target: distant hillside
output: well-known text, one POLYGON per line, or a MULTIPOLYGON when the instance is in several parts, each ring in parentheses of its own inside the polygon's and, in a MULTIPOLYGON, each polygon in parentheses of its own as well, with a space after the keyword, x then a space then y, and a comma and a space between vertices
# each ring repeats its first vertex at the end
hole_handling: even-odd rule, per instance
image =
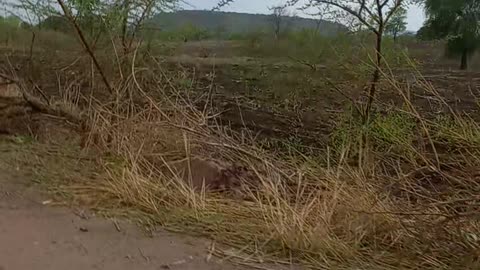
MULTIPOLYGON (((174 12, 157 14, 150 22, 150 24, 163 30, 174 30, 179 29, 187 25, 191 25, 217 33, 221 32, 228 33, 245 33, 258 31, 272 29, 272 20, 269 15, 226 12, 207 11, 197 10, 185 10, 174 12)), ((298 17, 283 17, 282 24, 290 30, 313 29, 317 29, 317 21, 313 19, 302 18, 298 17)), ((319 31, 322 35, 332 35, 336 33, 346 31, 346 29, 343 25, 326 21, 321 21, 318 27, 319 31)))

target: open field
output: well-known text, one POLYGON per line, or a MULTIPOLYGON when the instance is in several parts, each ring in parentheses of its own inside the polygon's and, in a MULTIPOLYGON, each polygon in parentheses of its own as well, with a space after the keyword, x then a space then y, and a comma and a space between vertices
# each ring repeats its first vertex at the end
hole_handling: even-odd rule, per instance
MULTIPOLYGON (((157 46, 170 48, 162 54, 146 56, 140 52, 142 62, 146 59, 150 64, 149 69, 159 69, 152 72, 164 73, 177 79, 178 86, 200 95, 209 94, 213 106, 220 112, 219 116, 224 124, 229 124, 237 130, 246 127, 261 136, 287 138, 293 135, 310 143, 326 142, 328 134, 332 131, 337 117, 355 100, 363 96, 369 68, 366 60, 353 56, 346 62, 339 56, 305 64, 293 57, 260 57, 248 49, 250 45, 236 41, 202 41, 185 43, 162 43, 157 46)), ((444 98, 447 105, 455 111, 468 113, 476 118, 478 89, 480 71, 461 72, 455 69, 456 63, 442 58, 443 52, 439 46, 412 43, 407 47, 409 54, 399 54, 401 64, 394 64, 386 72, 390 81, 384 82, 385 86, 378 98, 379 110, 387 110, 392 106, 400 106, 405 102, 398 89, 391 87, 392 79, 402 89, 410 89, 412 102, 423 113, 432 115, 446 109, 445 104, 440 104, 434 94, 424 89, 426 84, 432 87, 444 98)), ((92 67, 87 55, 78 50, 74 53, 66 55, 60 51, 45 54, 39 53, 35 62, 31 67, 28 63, 28 57, 16 51, 9 57, 9 61, 15 63, 19 73, 26 76, 52 95, 58 95, 59 80, 74 81, 84 95, 90 90, 91 71, 92 67)), ((104 66, 109 67, 111 60, 106 57, 104 66)), ((203 106, 204 99, 200 98, 198 106, 203 106)), ((103 93, 94 93, 101 97, 103 93)), ((3 65, 8 66, 3 58, 3 65)))
POLYGON ((133 220, 148 232, 159 226, 168 230, 208 238, 217 246, 208 248, 209 254, 235 264, 277 269, 292 265, 314 269, 478 269, 480 265, 480 225, 478 217, 480 198, 480 135, 478 98, 480 94, 480 72, 474 63, 470 71, 456 71, 457 63, 444 59, 442 45, 406 40, 398 44, 388 44, 385 57, 389 66, 384 68, 371 121, 364 126, 358 111, 372 72, 368 47, 348 40, 328 40, 310 45, 323 53, 309 58, 311 48, 293 49, 288 42, 273 45, 267 41, 225 41, 157 42, 147 49, 144 44, 124 57, 110 44, 96 47, 96 56, 112 89, 110 93, 88 55, 73 43, 66 49, 39 42, 30 55, 28 39, 18 44, 3 46, 0 67, 2 96, 0 106, 1 147, 16 154, 5 170, 19 170, 32 177, 35 187, 48 192, 55 204, 87 208, 102 216, 133 220))

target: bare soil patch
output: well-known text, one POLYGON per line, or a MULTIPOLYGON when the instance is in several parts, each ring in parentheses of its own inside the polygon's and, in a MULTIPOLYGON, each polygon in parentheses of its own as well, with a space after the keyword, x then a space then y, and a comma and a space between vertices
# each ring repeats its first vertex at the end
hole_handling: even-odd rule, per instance
MULTIPOLYGON (((202 239, 179 235, 160 230, 150 230, 149 235, 135 224, 128 221, 116 219, 105 219, 86 209, 79 207, 71 209, 55 206, 56 202, 49 193, 42 192, 43 188, 33 184, 32 179, 35 175, 28 174, 30 167, 15 155, 17 145, 2 141, 0 169, 0 270, 23 269, 73 270, 88 269, 143 269, 147 270, 172 269, 196 269, 200 270, 229 269, 251 269, 246 266, 237 266, 210 255, 212 242, 202 239)), ((284 269, 273 265, 273 269, 284 269)), ((33 161, 30 166, 36 166, 33 161)))

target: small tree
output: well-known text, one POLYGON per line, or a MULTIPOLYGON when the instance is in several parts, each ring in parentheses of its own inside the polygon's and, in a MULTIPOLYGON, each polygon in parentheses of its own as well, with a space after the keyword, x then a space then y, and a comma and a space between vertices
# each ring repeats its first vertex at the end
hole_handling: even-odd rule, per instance
POLYGON ((406 18, 407 20, 407 11, 404 7, 400 7, 397 11, 392 17, 390 21, 386 26, 385 32, 393 37, 394 41, 396 42, 398 35, 406 31, 407 27, 406 18))
MULTIPOLYGON (((338 18, 353 18, 361 28, 365 28, 372 32, 376 37, 375 50, 375 68, 373 72, 370 86, 367 95, 368 99, 366 107, 363 113, 364 119, 364 123, 368 121, 372 104, 374 100, 378 83, 380 79, 382 62, 383 58, 382 51, 382 43, 386 28, 392 18, 398 11, 397 10, 412 0, 308 0, 307 4, 304 5, 304 9, 313 7, 319 8, 323 8, 330 14, 334 14, 338 18)), ((227 6, 236 0, 220 0, 218 4, 214 9, 218 9, 222 7, 227 6)), ((294 6, 305 2, 305 0, 286 0, 287 6, 294 6)), ((477 1, 475 0, 462 0, 465 1, 477 1)))
POLYGON ((315 33, 318 34, 321 32, 321 27, 324 22, 324 17, 326 16, 327 10, 325 10, 325 8, 318 7, 316 13, 310 15, 316 16, 315 17, 315 33))
MULTIPOLYGON (((120 39, 125 53, 130 52, 134 41, 138 33, 143 27, 145 22, 155 14, 163 11, 176 9, 178 3, 182 0, 62 0, 63 5, 71 14, 82 31, 89 33, 93 40, 94 45, 97 39, 108 31, 108 33, 120 39)), ((66 16, 59 11, 64 9, 60 7, 59 1, 54 0, 0 0, 0 3, 7 3, 11 9, 11 13, 29 17, 28 23, 38 23, 51 16, 66 16)))
POLYGON ((480 18, 480 1, 476 0, 425 0, 425 10, 427 15, 427 19, 420 35, 422 38, 437 39, 447 39, 446 52, 448 56, 460 56, 461 61, 459 69, 464 70, 468 68, 468 59, 478 48, 480 44, 480 28, 479 24, 480 18))
POLYGON ((284 23, 285 18, 288 14, 285 6, 275 6, 268 9, 272 12, 269 19, 272 25, 274 33, 275 39, 279 39, 282 31, 284 27, 285 21, 284 23))
MULTIPOLYGON (((374 34, 376 38, 375 47, 375 66, 367 96, 367 103, 363 113, 364 123, 368 121, 371 109, 376 93, 378 83, 380 79, 383 58, 382 51, 382 41, 387 27, 391 20, 402 6, 406 5, 409 0, 309 0, 307 7, 323 8, 338 18, 353 18, 355 27, 359 29, 367 29, 374 34)), ((302 2, 299 0, 290 0, 289 3, 293 5, 302 2)))
POLYGON ((29 24, 28 30, 30 30, 32 36, 31 38, 29 58, 30 62, 32 61, 37 29, 41 27, 40 21, 41 22, 54 13, 50 0, 0 0, 0 2, 4 7, 6 12, 15 16, 19 18, 23 21, 29 24))

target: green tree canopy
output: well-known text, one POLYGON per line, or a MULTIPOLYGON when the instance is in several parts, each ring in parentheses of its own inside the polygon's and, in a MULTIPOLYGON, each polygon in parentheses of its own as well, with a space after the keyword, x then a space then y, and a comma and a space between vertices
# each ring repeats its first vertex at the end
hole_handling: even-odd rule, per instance
POLYGON ((396 40, 399 34, 400 34, 406 31, 407 27, 406 18, 407 20, 407 10, 403 6, 399 8, 398 8, 386 26, 385 30, 387 34, 393 36, 394 40, 396 40))
POLYGON ((479 25, 480 19, 480 0, 425 0, 425 9, 427 16, 427 20, 422 31, 423 36, 432 39, 447 39, 446 52, 448 56, 461 56, 461 69, 467 69, 469 57, 478 49, 480 42, 480 29, 479 25))

